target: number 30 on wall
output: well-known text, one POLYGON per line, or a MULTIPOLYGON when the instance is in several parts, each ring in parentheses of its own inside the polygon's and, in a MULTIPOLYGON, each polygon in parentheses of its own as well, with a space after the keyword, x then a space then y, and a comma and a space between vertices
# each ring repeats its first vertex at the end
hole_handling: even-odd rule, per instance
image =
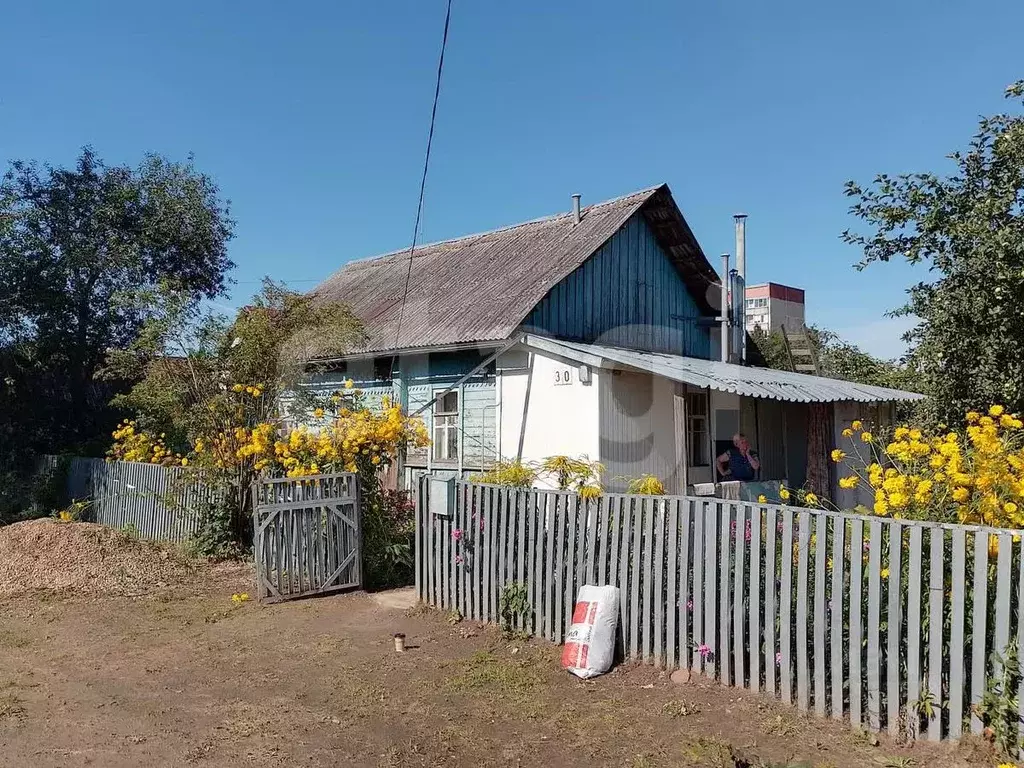
POLYGON ((571 374, 571 369, 567 368, 560 368, 555 369, 554 380, 554 385, 568 385, 572 383, 571 374))

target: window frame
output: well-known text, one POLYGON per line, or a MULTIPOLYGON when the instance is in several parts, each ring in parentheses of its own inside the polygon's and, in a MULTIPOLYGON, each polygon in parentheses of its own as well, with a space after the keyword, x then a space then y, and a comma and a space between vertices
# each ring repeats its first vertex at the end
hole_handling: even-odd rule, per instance
POLYGON ((706 391, 686 391, 686 442, 687 460, 690 467, 699 468, 711 466, 710 430, 710 398, 706 391), (702 413, 695 413, 693 403, 700 403, 702 407, 702 413), (699 463, 700 458, 705 460, 699 463))
POLYGON ((433 397, 437 398, 434 402, 432 412, 432 438, 431 453, 433 461, 444 462, 448 461, 453 462, 459 460, 459 447, 458 443, 460 411, 459 391, 457 389, 446 393, 441 398, 437 395, 445 390, 439 389, 434 392, 433 397), (454 398, 455 409, 451 411, 449 398, 454 398), (438 439, 439 431, 443 434, 443 439, 438 439), (449 410, 440 410, 447 406, 449 410), (451 442, 454 435, 454 444, 451 442))

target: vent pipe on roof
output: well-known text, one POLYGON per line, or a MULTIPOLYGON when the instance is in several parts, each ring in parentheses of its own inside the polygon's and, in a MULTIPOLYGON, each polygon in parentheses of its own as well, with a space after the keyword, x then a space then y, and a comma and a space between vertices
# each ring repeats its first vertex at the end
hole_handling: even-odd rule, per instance
POLYGON ((729 301, 728 292, 729 288, 730 256, 727 252, 722 257, 720 311, 721 331, 721 362, 730 362, 730 342, 729 301))
POLYGON ((745 221, 747 214, 737 212, 734 216, 735 227, 736 267, 739 278, 740 294, 736 303, 740 308, 740 316, 734 320, 742 330, 738 332, 740 340, 738 353, 741 364, 745 364, 747 356, 745 323, 746 309, 746 284, 745 221))
POLYGON ((577 193, 572 195, 573 207, 572 209, 574 226, 581 222, 581 195, 577 193))

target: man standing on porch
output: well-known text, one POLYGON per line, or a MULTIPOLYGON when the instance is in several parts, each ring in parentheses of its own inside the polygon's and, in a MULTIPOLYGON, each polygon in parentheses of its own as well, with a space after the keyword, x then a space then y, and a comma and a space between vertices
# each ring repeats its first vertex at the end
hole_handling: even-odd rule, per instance
POLYGON ((736 481, 749 482, 754 480, 757 472, 761 467, 755 451, 751 450, 749 442, 745 435, 741 433, 737 433, 732 437, 733 447, 721 455, 717 457, 717 463, 720 474, 725 478, 736 481))

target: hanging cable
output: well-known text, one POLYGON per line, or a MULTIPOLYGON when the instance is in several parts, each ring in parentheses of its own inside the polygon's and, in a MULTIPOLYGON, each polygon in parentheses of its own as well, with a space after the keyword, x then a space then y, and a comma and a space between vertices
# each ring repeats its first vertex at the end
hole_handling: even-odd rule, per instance
MULTIPOLYGON (((447 5, 441 47, 437 69, 435 87, 425 154, 415 218, 414 228, 403 289, 401 306, 394 341, 394 348, 398 348, 401 330, 408 297, 414 253, 418 238, 424 200, 426 183, 442 78, 444 59, 448 36, 450 23, 452 0, 447 0, 447 5)), ((393 354, 390 368, 393 375, 397 355, 393 354)))

